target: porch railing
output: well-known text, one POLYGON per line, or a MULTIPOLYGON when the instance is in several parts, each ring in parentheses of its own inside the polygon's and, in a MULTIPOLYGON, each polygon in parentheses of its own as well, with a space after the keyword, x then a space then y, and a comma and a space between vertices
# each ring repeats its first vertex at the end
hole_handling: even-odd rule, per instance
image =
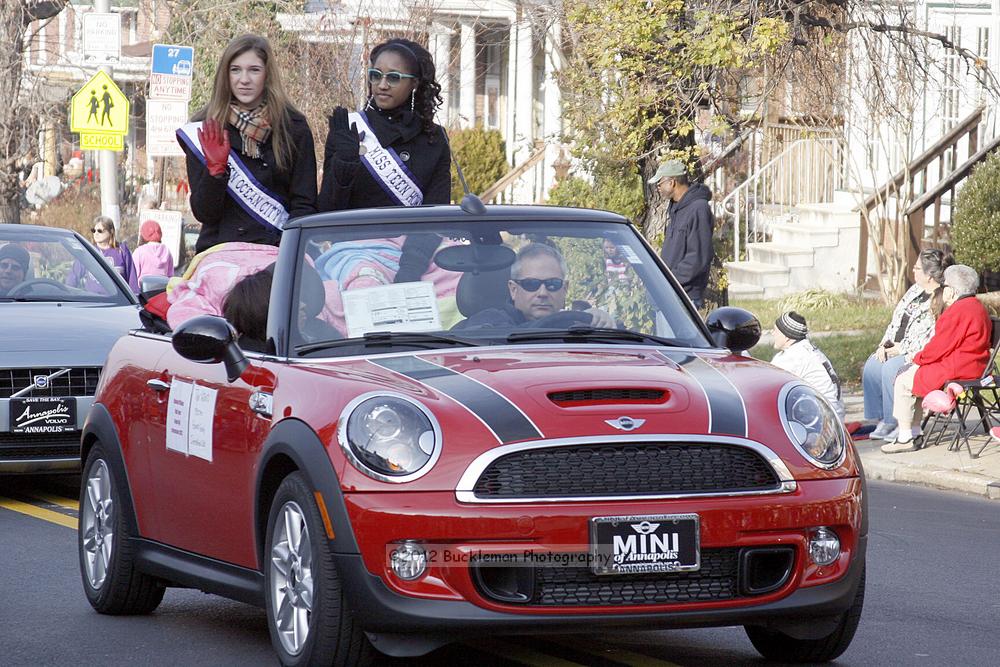
POLYGON ((766 241, 771 237, 771 221, 789 213, 793 207, 801 203, 832 202, 834 191, 842 186, 841 143, 835 138, 809 138, 794 141, 781 153, 767 163, 719 202, 715 215, 730 216, 733 225, 734 243, 734 258, 739 261, 742 249, 750 243, 766 241))
POLYGON ((883 288, 883 292, 899 296, 906 288, 907 270, 888 270, 890 262, 906 268, 915 262, 924 238, 928 209, 933 208, 933 240, 938 243, 946 236, 942 226, 942 203, 953 196, 958 185, 968 176, 972 168, 999 146, 994 134, 987 132, 986 145, 980 150, 981 138, 991 119, 984 121, 985 109, 981 106, 905 166, 888 181, 865 199, 858 208, 861 222, 858 262, 858 286, 863 286, 867 274, 869 235, 875 233, 879 277, 887 273, 895 277, 899 283, 883 288), (967 159, 959 158, 963 152, 967 159))

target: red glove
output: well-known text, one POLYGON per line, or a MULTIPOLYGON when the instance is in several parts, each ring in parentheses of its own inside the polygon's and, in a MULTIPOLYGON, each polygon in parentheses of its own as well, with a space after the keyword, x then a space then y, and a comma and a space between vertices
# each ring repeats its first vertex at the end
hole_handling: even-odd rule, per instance
POLYGON ((213 176, 221 176, 226 172, 230 148, 228 133, 215 119, 209 118, 203 122, 203 127, 198 129, 198 136, 206 160, 208 172, 213 176))

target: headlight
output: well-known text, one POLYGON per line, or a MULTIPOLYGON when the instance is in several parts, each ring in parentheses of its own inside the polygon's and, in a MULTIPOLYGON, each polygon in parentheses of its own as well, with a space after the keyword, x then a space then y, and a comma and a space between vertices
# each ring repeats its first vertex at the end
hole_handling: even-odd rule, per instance
POLYGON ((785 388, 779 396, 779 407, 786 433, 794 445, 812 463, 822 468, 832 468, 842 463, 846 448, 846 442, 842 423, 828 403, 819 396, 812 388, 797 384, 785 388))
POLYGON ((399 395, 367 394, 354 399, 345 409, 338 424, 338 439, 346 455, 359 470, 378 480, 392 482, 407 482, 422 476, 430 469, 440 453, 440 429, 432 414, 417 402, 399 395))

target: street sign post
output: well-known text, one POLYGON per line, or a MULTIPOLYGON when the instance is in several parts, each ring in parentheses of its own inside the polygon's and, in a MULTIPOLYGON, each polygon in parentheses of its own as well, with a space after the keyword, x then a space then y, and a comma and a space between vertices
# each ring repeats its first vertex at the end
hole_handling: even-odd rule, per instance
POLYGON ((121 61, 121 15, 116 13, 102 13, 90 12, 83 15, 83 49, 85 65, 117 64, 121 61))
POLYGON ((149 157, 157 157, 184 156, 176 137, 176 129, 188 122, 188 101, 175 100, 148 99, 146 105, 146 150, 149 157))
POLYGON ((72 97, 71 108, 70 128, 72 132, 95 134, 127 134, 129 118, 129 101, 106 72, 99 71, 72 97))

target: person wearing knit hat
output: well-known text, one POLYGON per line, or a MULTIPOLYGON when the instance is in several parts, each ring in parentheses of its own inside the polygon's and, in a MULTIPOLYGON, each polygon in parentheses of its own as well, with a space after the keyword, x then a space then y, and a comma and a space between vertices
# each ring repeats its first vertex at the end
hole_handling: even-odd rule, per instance
POLYGON ((132 254, 139 280, 148 275, 172 277, 174 273, 174 259, 169 249, 162 242, 162 230, 158 222, 147 218, 140 227, 140 244, 132 254))
POLYGON ((5 295, 11 289, 25 280, 30 264, 30 256, 27 250, 21 246, 14 243, 8 243, 0 248, 0 295, 5 295))
POLYGON ((808 339, 808 326, 804 317, 792 310, 781 314, 776 320, 773 332, 773 345, 778 351, 770 363, 801 378, 826 398, 841 419, 845 418, 845 409, 841 399, 840 381, 827 356, 808 339))

